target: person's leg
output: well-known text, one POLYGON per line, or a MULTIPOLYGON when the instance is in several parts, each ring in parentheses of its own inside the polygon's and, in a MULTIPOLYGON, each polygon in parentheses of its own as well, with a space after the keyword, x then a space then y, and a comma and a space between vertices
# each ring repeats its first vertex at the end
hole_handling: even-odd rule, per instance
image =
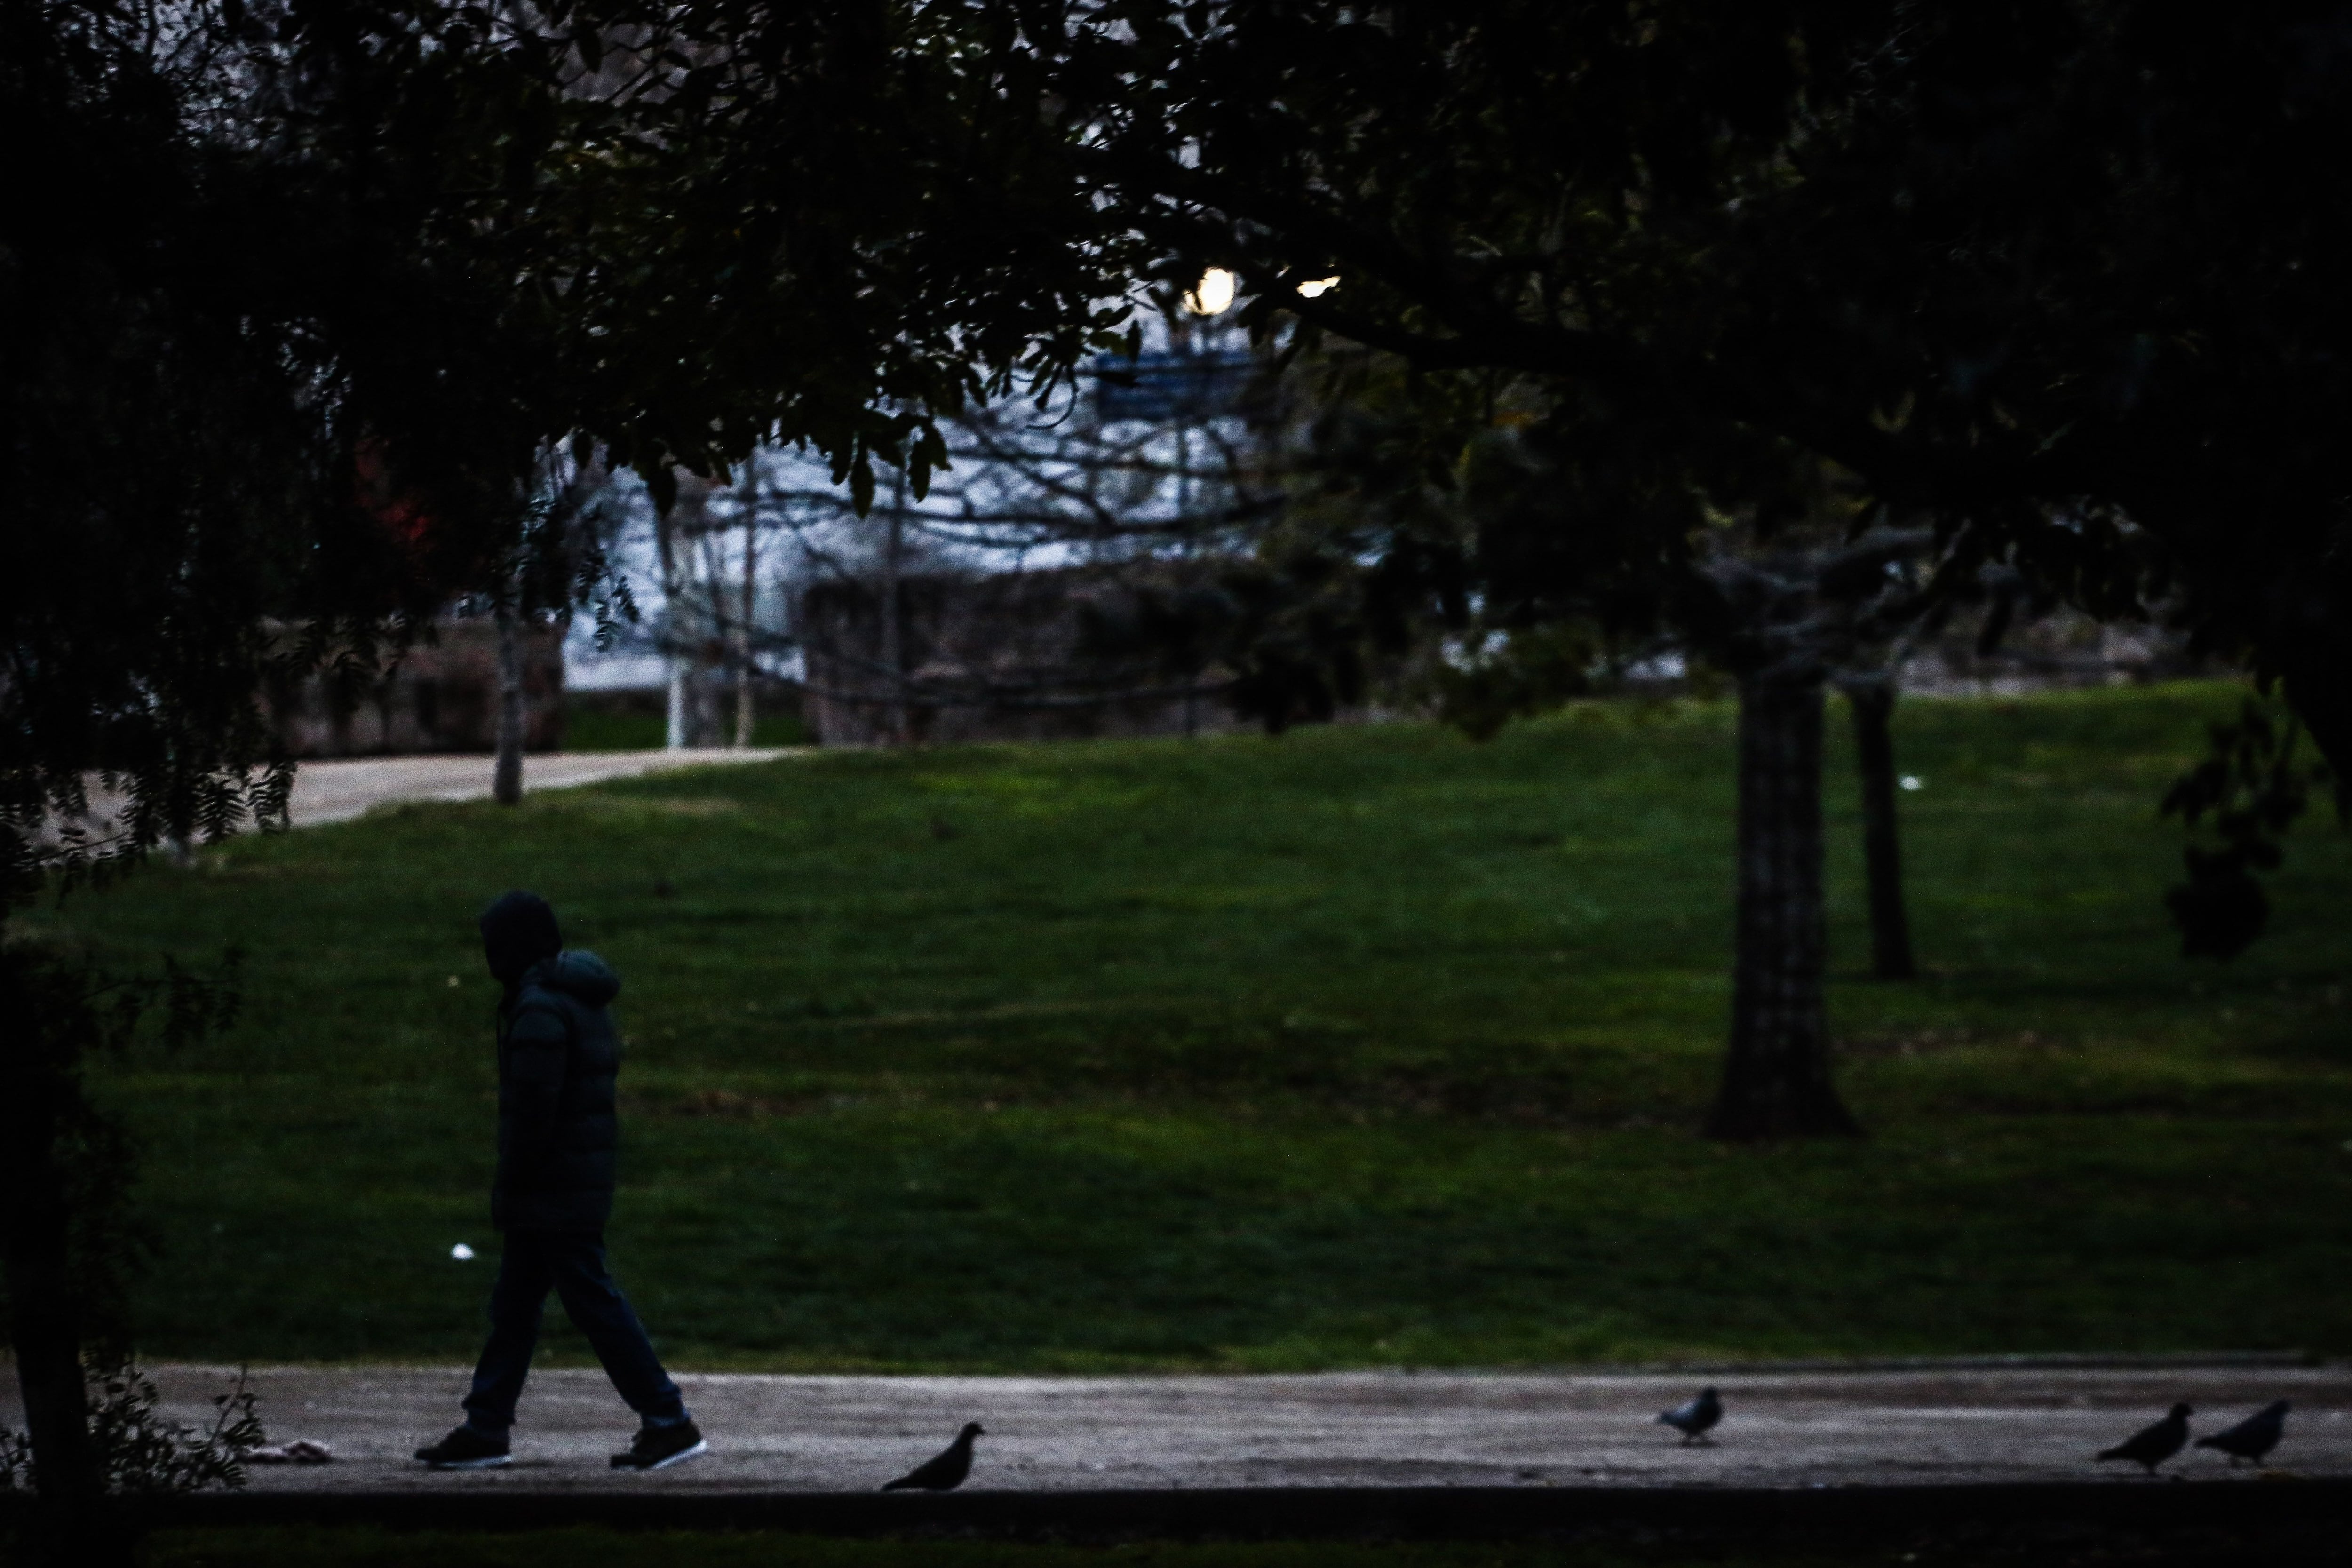
POLYGON ((641 1323, 608 1269, 602 1236, 582 1233, 551 1239, 551 1266, 555 1289, 572 1321, 587 1337, 618 1393, 646 1426, 657 1427, 685 1425, 689 1420, 679 1389, 662 1366, 641 1323))
POLYGON ((499 1268, 490 1298, 491 1329, 465 1402, 468 1426, 488 1436, 503 1437, 512 1423, 518 1401, 527 1376, 540 1328, 545 1298, 551 1284, 551 1238, 541 1233, 511 1230, 504 1237, 499 1268))

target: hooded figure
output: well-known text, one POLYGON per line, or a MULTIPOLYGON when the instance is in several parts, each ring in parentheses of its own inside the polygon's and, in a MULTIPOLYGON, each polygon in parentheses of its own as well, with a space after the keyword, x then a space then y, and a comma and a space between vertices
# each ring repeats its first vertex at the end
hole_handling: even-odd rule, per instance
POLYGON ((607 1269, 602 1232, 613 1208, 617 1146, 616 1084, 621 1042, 607 1007, 620 991, 617 977, 593 952, 563 950, 554 912, 538 895, 516 890, 495 900, 478 921, 486 963, 503 990, 498 1015, 498 1163, 492 1191, 492 1221, 506 1236, 490 1305, 491 1331, 466 1399, 467 1423, 415 1456, 435 1468, 481 1468, 509 1463, 509 1434, 535 1347, 545 1299, 551 1289, 592 1345, 617 1390, 643 1423, 630 1447, 612 1457, 614 1468, 656 1470, 704 1451, 705 1444, 630 1305, 607 1269))
POLYGON ((607 1006, 618 995, 619 980, 602 960, 587 951, 563 952, 554 913, 545 900, 529 892, 509 892, 490 906, 479 921, 488 968, 505 988, 499 1013, 498 1054, 499 1085, 499 1159, 492 1194, 492 1221, 499 1228, 600 1233, 611 1215, 617 1150, 616 1081, 621 1047, 607 1006))

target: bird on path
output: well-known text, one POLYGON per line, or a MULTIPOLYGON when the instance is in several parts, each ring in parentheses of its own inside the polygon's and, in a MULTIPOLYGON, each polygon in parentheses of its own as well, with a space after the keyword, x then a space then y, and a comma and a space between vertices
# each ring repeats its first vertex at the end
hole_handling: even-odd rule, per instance
POLYGON ((2226 1454, 2232 1467, 2242 1458, 2262 1466, 2265 1456, 2282 1441, 2284 1418, 2291 1408, 2291 1401, 2280 1398, 2226 1430, 2197 1439, 2195 1447, 2215 1448, 2226 1454))
POLYGON ((2171 1406, 2166 1416, 2119 1444, 2100 1452, 2096 1457, 2099 1461, 2120 1459, 2141 1464, 2149 1475, 2154 1475, 2158 1466, 2179 1452, 2189 1439, 2188 1419, 2194 1413, 2189 1405, 2179 1402, 2171 1406))
POLYGON ((978 1422, 967 1423, 948 1447, 905 1476, 886 1483, 880 1489, 887 1491, 900 1489, 920 1489, 943 1492, 955 1489, 966 1479, 972 1465, 974 1438, 986 1433, 978 1422))
POLYGON ((1696 1442, 1710 1442, 1705 1435, 1721 1421, 1723 1409, 1717 1389, 1711 1386, 1703 1389, 1697 1396, 1683 1405, 1660 1414, 1655 1420, 1675 1427, 1683 1433, 1685 1447, 1696 1442))

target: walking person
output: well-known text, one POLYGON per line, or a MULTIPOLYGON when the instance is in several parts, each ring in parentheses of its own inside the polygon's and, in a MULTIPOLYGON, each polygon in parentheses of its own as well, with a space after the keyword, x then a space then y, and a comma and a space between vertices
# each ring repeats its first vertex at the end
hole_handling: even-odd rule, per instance
POLYGON ((533 1353, 547 1293, 552 1289, 642 1426, 629 1447, 611 1457, 615 1469, 656 1470, 702 1453, 707 1447, 635 1313, 606 1267, 603 1233, 613 1205, 617 1138, 615 1088, 621 1046, 607 1006, 619 992, 619 979, 593 952, 562 950, 554 911, 536 894, 516 891, 499 898, 479 920, 488 968, 505 988, 498 1015, 499 1139, 491 1217, 504 1237, 501 1259, 490 1302, 491 1330, 465 1401, 466 1423, 415 1456, 433 1468, 486 1468, 509 1463, 510 1427, 533 1353))

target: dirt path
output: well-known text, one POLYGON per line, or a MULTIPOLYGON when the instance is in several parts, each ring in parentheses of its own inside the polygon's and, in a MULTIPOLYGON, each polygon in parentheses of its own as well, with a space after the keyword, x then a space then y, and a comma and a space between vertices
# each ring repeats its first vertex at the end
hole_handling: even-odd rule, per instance
MULTIPOLYGON (((646 1485, 703 1490, 868 1490, 932 1453, 968 1418, 986 1424, 972 1486, 1016 1489, 1331 1485, 1783 1486, 2107 1479, 2144 1486, 2136 1467, 2095 1464, 2091 1457, 2185 1398, 2199 1409, 2194 1429, 2211 1433, 2277 1396, 2296 1405, 2271 1469, 2300 1475, 2352 1475, 2352 1367, 2179 1366, 2116 1370, 2005 1368, 1842 1373, 1798 1371, 1713 1375, 1728 1410, 1714 1446, 1684 1447, 1654 1415, 1694 1392, 1697 1375, 1373 1373, 1257 1377, 1038 1378, 681 1375, 712 1453, 654 1477, 615 1476, 604 1460, 635 1425, 598 1372, 538 1373, 526 1395, 509 1470, 433 1474, 409 1461, 411 1448, 454 1426, 467 1379, 462 1369, 263 1369, 254 1374, 272 1438, 323 1439, 340 1457, 333 1465, 256 1470, 258 1488, 357 1490, 490 1487, 555 1490, 646 1485)), ((193 1419, 228 1373, 174 1366, 158 1373, 168 1401, 193 1419)), ((2231 1473, 2221 1455, 2190 1448, 2167 1469, 2200 1478, 2231 1473)))
MULTIPOLYGON (((494 759, 474 754, 320 760, 299 764, 289 810, 293 826, 310 826, 351 819, 378 806, 413 801, 457 801, 489 798, 494 759)), ((524 764, 525 792, 563 788, 688 767, 765 762, 810 749, 795 748, 572 752, 529 756, 524 764)))
MULTIPOLYGON (((315 760, 299 763, 289 804, 292 827, 314 826, 353 819, 377 807, 410 802, 484 800, 491 796, 494 760, 488 755, 461 754, 315 760)), ((528 757, 523 770, 526 794, 693 767, 761 763, 814 752, 813 746, 774 749, 712 749, 558 753, 528 757)), ((123 797, 101 787, 95 778, 89 781, 89 808, 79 820, 90 839, 106 840, 123 797)), ((43 836, 54 843, 58 826, 53 818, 43 836)))

